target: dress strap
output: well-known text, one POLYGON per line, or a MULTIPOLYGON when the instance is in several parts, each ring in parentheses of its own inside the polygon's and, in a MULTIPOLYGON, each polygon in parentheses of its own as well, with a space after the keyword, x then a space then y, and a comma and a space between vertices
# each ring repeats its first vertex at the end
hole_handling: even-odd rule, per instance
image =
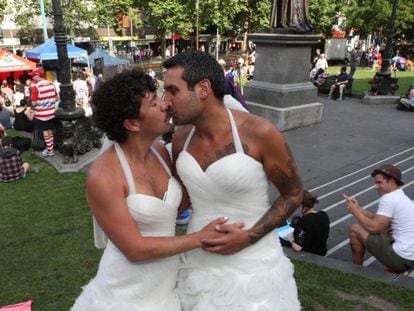
POLYGON ((195 128, 196 130, 195 126, 194 126, 189 133, 187 137, 184 145, 183 150, 187 150, 189 144, 195 132, 195 128))
POLYGON ((119 145, 118 143, 114 143, 115 149, 121 164, 124 174, 126 178, 129 190, 129 195, 132 195, 136 193, 135 183, 134 182, 132 173, 125 155, 122 149, 119 145))
POLYGON ((151 150, 155 155, 160 162, 163 167, 171 178, 172 175, 171 171, 170 169, 167 164, 166 164, 164 160, 155 148, 151 147, 151 150))
POLYGON ((240 153, 244 154, 244 151, 241 142, 238 132, 236 124, 230 109, 226 108, 228 112, 231 126, 233 138, 233 142, 235 147, 236 153, 240 153))

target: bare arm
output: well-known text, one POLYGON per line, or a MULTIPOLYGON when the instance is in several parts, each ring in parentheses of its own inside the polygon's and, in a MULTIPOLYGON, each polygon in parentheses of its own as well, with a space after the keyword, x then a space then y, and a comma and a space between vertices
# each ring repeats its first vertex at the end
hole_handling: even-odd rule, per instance
POLYGON ((361 208, 357 200, 353 198, 345 196, 347 207, 348 212, 356 217, 361 226, 366 229, 369 233, 373 234, 377 234, 386 232, 389 228, 392 219, 385 216, 374 214, 361 208))
POLYGON ((199 247, 201 246, 200 239, 207 237, 217 237, 218 233, 214 230, 216 225, 226 222, 224 218, 207 225, 203 230, 187 235, 175 237, 146 237, 141 234, 137 225, 131 215, 127 207, 125 198, 127 194, 127 190, 126 182, 123 176, 120 172, 120 167, 115 165, 114 161, 102 161, 98 160, 93 166, 90 171, 87 178, 87 197, 89 205, 97 221, 107 236, 130 261, 142 261, 171 256, 183 252, 199 247))

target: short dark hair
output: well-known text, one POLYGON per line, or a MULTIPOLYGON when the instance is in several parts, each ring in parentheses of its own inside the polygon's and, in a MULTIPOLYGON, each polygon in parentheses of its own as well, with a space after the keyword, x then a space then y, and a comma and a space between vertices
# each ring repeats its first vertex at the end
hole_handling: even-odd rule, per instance
POLYGON ((123 122, 127 119, 139 118, 140 112, 141 101, 147 92, 155 92, 157 89, 156 82, 147 74, 141 70, 128 70, 116 75, 102 84, 94 93, 92 97, 93 118, 97 127, 106 133, 109 139, 119 142, 124 142, 127 137, 127 131, 124 127, 123 122))
POLYGON ((13 144, 13 140, 11 136, 4 136, 1 140, 2 145, 3 147, 7 146, 11 146, 13 144))
POLYGON ((313 208, 315 204, 317 204, 319 201, 317 197, 317 196, 306 190, 303 190, 303 193, 302 206, 306 208, 313 208))
POLYGON ((196 84, 204 79, 206 79, 210 81, 212 89, 216 98, 223 99, 226 92, 226 84, 222 66, 217 61, 217 60, 207 53, 199 51, 190 51, 177 54, 173 57, 166 60, 163 65, 167 70, 178 65, 184 69, 182 76, 183 80, 187 82, 189 90, 193 90, 196 84))

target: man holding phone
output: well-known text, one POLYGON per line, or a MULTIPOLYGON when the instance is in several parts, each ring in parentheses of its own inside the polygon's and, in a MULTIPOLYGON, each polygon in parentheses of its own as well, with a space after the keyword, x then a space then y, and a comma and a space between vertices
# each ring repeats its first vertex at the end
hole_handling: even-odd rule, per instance
POLYGON ((404 184, 401 179, 401 171, 393 165, 386 164, 374 170, 371 175, 374 179, 376 189, 381 196, 378 209, 376 214, 370 212, 361 208, 356 199, 344 195, 347 205, 348 212, 356 217, 358 222, 350 226, 350 242, 354 264, 362 265, 365 251, 366 250, 387 267, 392 269, 397 272, 402 272, 414 268, 414 204, 412 200, 406 196, 400 186, 404 184))

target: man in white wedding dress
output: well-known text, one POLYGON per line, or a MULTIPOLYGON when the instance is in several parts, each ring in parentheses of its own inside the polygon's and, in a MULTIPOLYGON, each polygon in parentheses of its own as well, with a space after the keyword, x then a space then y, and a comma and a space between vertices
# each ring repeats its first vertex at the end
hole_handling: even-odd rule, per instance
POLYGON ((223 102, 225 91, 225 80, 221 67, 213 57, 205 53, 191 51, 177 55, 163 62, 166 70, 164 85, 166 103, 171 105, 170 113, 177 128, 173 138, 173 154, 176 172, 187 191, 181 207, 186 208, 191 204, 194 213, 188 227, 188 233, 196 231, 217 216, 229 216, 229 224, 217 225, 216 229, 227 234, 220 238, 202 240, 203 249, 189 251, 184 256, 177 284, 182 310, 300 310, 292 263, 283 253, 278 237, 274 229, 281 225, 300 205, 303 191, 300 177, 294 160, 282 135, 272 123, 255 115, 226 108, 223 102), (268 180, 278 189, 280 196, 270 205, 268 191, 268 180), (239 223, 244 223, 244 227, 240 229, 239 223))

